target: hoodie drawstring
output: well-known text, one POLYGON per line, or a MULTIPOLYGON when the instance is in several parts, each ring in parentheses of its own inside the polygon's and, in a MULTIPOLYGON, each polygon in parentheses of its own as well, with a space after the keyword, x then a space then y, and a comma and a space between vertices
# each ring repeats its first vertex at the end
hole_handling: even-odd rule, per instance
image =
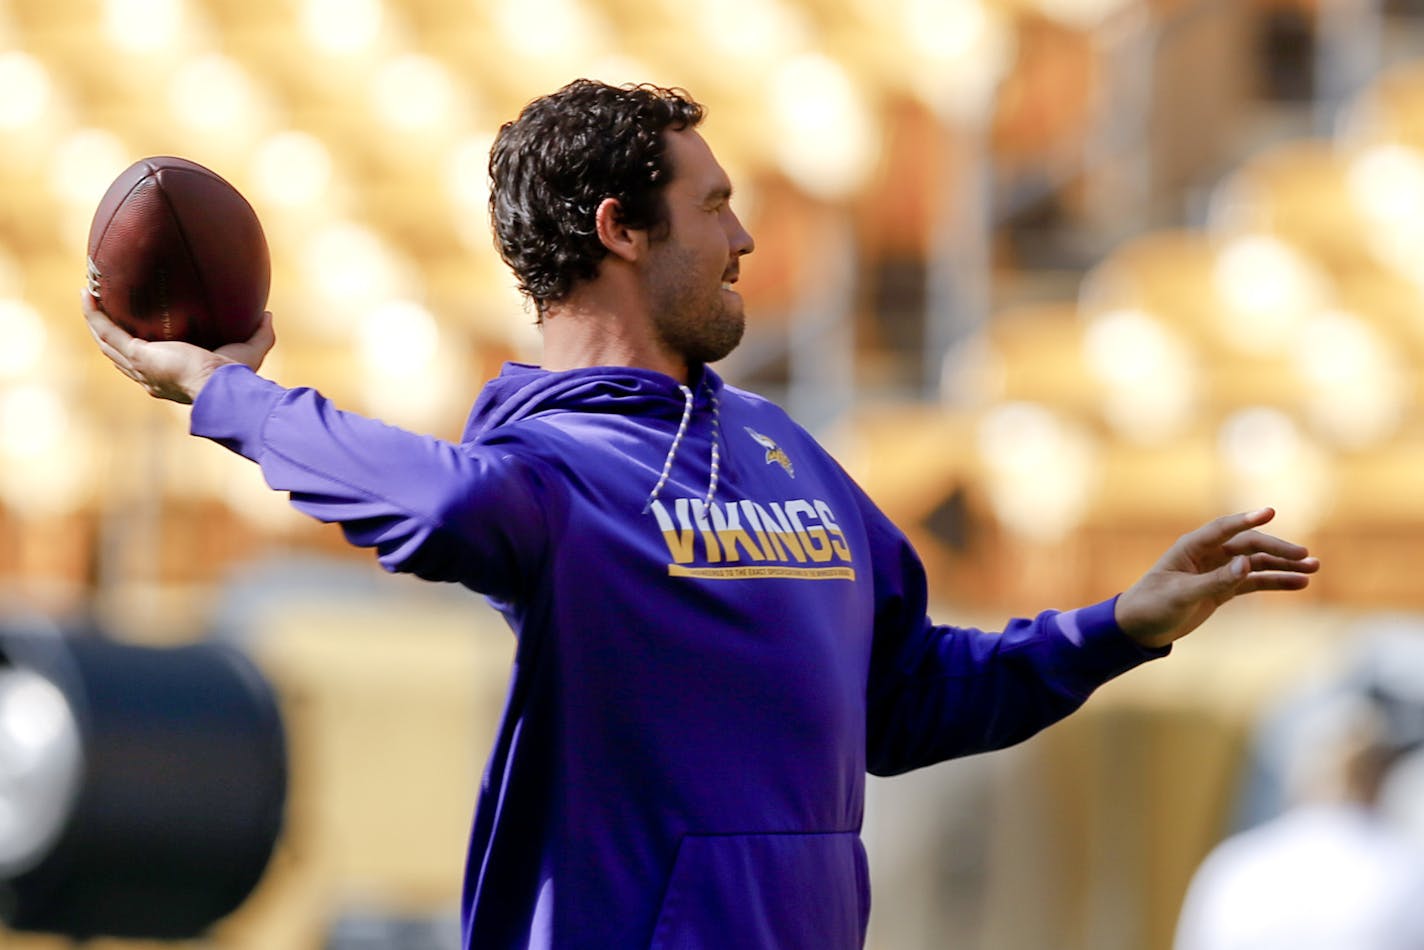
MULTIPOLYGON (((671 470, 693 413, 694 395, 690 387, 680 384, 679 388, 684 396, 684 409, 676 432, 666 457, 659 477, 643 509, 644 514, 650 510, 670 476, 671 470)), ((710 508, 718 484, 720 464, 720 417, 718 400, 715 392, 710 392, 712 411, 711 467, 708 491, 704 504, 710 508)))
POLYGON ((708 491, 705 502, 705 506, 710 508, 718 485, 720 462, 719 444, 720 440, 720 421, 719 404, 717 395, 714 390, 710 395, 710 399, 712 411, 711 454, 710 474, 708 491))

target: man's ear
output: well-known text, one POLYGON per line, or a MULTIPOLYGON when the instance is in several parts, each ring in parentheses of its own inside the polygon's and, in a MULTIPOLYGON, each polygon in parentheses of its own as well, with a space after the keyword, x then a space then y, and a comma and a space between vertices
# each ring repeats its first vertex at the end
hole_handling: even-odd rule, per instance
POLYGON ((634 262, 642 257, 648 245, 647 230, 629 228, 623 221, 621 204, 618 199, 609 197, 602 200, 595 213, 596 232, 601 242, 611 254, 630 262, 634 262))

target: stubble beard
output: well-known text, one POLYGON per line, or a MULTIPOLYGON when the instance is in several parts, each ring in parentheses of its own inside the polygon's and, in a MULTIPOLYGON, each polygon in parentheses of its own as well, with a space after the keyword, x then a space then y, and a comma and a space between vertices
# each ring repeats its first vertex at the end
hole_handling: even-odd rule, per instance
POLYGON ((690 365, 716 362, 728 356, 740 343, 745 331, 745 317, 739 298, 732 304, 717 283, 710 292, 695 283, 695 271, 687 255, 669 252, 660 273, 664 279, 654 280, 651 297, 654 309, 652 317, 660 341, 668 351, 681 357, 690 365))
POLYGON ((745 318, 739 307, 734 310, 719 299, 709 306, 691 307, 681 311, 665 311, 657 320, 660 337, 667 348, 685 359, 689 364, 714 363, 728 356, 739 344, 745 331, 745 318))

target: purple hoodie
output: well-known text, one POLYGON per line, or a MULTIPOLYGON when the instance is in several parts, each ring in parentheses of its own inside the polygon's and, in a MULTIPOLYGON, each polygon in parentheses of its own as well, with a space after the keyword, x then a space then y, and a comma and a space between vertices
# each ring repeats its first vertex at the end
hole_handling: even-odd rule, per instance
POLYGON ((340 523, 351 543, 375 548, 384 568, 462 584, 489 597, 519 638, 506 708, 482 784, 468 854, 463 910, 467 948, 703 948, 849 950, 862 946, 869 913, 868 871, 860 839, 865 773, 891 774, 1020 741, 1074 710, 1105 680, 1163 652, 1140 649, 1115 627, 1112 602, 1013 622, 1001 633, 931 625, 924 569, 909 543, 819 445, 771 402, 729 386, 703 367, 688 389, 661 373, 620 367, 551 372, 512 363, 481 392, 461 445, 421 436, 335 409, 314 390, 282 388, 237 365, 217 371, 194 404, 191 429, 259 463, 269 484, 314 518, 340 523))

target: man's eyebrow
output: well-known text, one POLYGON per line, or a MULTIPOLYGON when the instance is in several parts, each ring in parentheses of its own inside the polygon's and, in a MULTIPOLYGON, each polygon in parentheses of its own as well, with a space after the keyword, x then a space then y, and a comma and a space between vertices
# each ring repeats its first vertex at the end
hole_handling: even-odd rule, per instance
POLYGON ((706 201, 723 201, 730 200, 733 195, 733 188, 730 184, 716 185, 708 191, 705 197, 706 201))

